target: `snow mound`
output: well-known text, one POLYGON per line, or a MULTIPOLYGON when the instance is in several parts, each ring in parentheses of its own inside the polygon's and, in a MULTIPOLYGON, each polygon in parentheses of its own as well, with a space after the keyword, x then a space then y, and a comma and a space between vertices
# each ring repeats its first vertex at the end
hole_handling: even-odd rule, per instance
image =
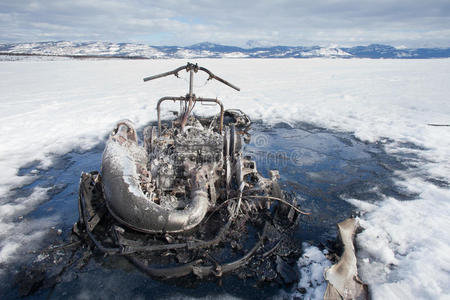
POLYGON ((312 246, 307 243, 303 243, 303 255, 297 262, 300 272, 300 280, 298 284, 297 291, 292 294, 292 298, 309 299, 313 300, 316 299, 323 299, 326 290, 327 284, 323 276, 325 269, 331 267, 331 262, 324 256, 329 253, 325 250, 321 251, 316 247, 312 246))

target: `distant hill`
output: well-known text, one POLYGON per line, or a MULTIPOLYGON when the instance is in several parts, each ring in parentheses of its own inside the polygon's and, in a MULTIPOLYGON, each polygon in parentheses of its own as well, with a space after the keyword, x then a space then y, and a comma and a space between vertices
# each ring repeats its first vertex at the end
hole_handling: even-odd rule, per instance
MULTIPOLYGON (((450 58, 450 48, 411 48, 399 49, 388 45, 374 44, 366 46, 344 47, 328 47, 312 46, 308 47, 298 46, 280 46, 244 48, 217 44, 206 42, 184 47, 178 46, 151 46, 143 44, 98 42, 83 42, 51 41, 51 42, 17 43, 0 44, 0 55, 24 55, 78 57, 110 57, 155 59, 178 58, 313 58, 317 57, 338 58, 389 58, 394 59, 417 58, 450 58)), ((255 41, 251 45, 259 45, 255 41)))

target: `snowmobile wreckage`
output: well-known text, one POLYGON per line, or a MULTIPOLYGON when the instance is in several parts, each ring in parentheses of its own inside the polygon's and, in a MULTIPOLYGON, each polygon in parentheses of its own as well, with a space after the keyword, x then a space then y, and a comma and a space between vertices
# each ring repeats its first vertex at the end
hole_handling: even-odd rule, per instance
POLYGON ((300 254, 299 246, 292 242, 292 235, 303 212, 298 207, 295 198, 282 191, 278 183, 279 173, 275 170, 269 171, 270 178, 263 177, 257 170, 255 162, 242 152, 243 134, 250 126, 250 118, 239 110, 226 110, 218 99, 197 97, 193 92, 193 75, 199 71, 206 72, 210 77, 238 91, 237 87, 215 75, 208 70, 195 64, 189 63, 172 71, 145 78, 144 82, 185 71, 190 75, 189 93, 184 97, 162 97, 157 104, 158 123, 143 130, 143 142, 139 143, 136 129, 131 121, 126 120, 118 122, 106 143, 102 159, 101 172, 82 173, 79 192, 79 220, 74 227, 74 233, 86 243, 107 255, 122 255, 151 276, 166 279, 193 275, 199 277, 218 276, 233 272, 241 278, 256 278, 263 281, 295 282, 297 278, 295 262, 300 254), (161 121, 161 104, 165 101, 180 101, 180 112, 173 121, 161 121), (220 113, 216 116, 207 118, 196 116, 191 112, 197 102, 219 105, 220 113))

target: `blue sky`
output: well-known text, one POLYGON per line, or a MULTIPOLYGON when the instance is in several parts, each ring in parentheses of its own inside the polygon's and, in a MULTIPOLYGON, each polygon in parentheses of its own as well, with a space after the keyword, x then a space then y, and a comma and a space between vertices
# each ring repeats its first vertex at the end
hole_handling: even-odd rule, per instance
POLYGON ((184 46, 206 41, 230 45, 245 46, 250 40, 255 45, 339 45, 343 46, 362 45, 373 43, 384 43, 396 46, 417 47, 450 47, 450 1, 432 0, 413 1, 409 0, 379 0, 375 1, 359 0, 318 0, 314 1, 284 0, 257 1, 231 0, 226 1, 186 0, 147 1, 141 0, 0 0, 0 42, 48 41, 53 40, 130 42, 145 43, 155 45, 179 45, 184 46))

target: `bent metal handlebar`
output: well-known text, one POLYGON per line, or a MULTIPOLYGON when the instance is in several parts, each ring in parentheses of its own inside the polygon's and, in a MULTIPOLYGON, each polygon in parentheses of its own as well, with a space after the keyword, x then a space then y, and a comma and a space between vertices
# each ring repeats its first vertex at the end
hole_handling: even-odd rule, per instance
POLYGON ((187 69, 187 66, 183 66, 171 71, 167 72, 156 75, 151 76, 143 78, 144 82, 156 79, 163 77, 168 76, 173 74, 178 77, 178 72, 184 69, 187 69))
POLYGON ((144 82, 152 80, 171 75, 176 75, 174 76, 178 77, 178 72, 182 71, 183 70, 189 71, 194 70, 192 71, 197 72, 199 70, 204 72, 208 74, 209 76, 208 80, 213 79, 214 79, 240 92, 240 88, 217 76, 207 69, 203 67, 199 67, 197 64, 187 63, 187 65, 186 66, 182 66, 172 71, 167 72, 147 77, 143 78, 144 82))

